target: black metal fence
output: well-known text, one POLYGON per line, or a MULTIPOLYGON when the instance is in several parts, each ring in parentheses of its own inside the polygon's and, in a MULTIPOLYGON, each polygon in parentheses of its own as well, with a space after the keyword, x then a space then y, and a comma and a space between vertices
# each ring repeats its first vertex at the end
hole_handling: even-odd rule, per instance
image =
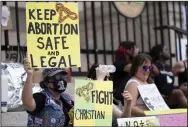
MULTIPOLYGON (((125 41, 127 40, 136 42, 142 53, 143 52, 148 53, 152 46, 159 43, 164 44, 168 46, 172 55, 172 57, 176 57, 177 51, 177 45, 176 40, 187 36, 187 34, 183 12, 184 7, 188 6, 187 2, 146 2, 146 5, 142 13, 139 17, 132 19, 124 17, 117 11, 113 5, 113 2, 83 2, 83 11, 80 12, 80 28, 81 50, 81 55, 83 64, 81 68, 77 69, 73 69, 72 75, 77 76, 85 75, 87 71, 93 63, 100 63, 109 64, 113 63, 114 57, 114 52, 121 41, 125 41), (175 48, 175 51, 172 51, 173 47, 175 48)), ((20 45, 20 26, 24 24, 19 24, 20 17, 19 13, 18 2, 15 2, 15 19, 11 19, 16 23, 17 42, 17 46, 13 46, 9 45, 9 31, 7 30, 4 31, 5 45, 2 45, 2 50, 6 51, 11 50, 17 51, 17 58, 19 55, 21 59, 17 62, 21 62, 26 53, 20 52, 21 51, 26 51, 26 47, 20 45)), ((3 2, 3 6, 7 4, 7 2, 3 2)), ((170 63, 172 66, 172 59, 170 63)))

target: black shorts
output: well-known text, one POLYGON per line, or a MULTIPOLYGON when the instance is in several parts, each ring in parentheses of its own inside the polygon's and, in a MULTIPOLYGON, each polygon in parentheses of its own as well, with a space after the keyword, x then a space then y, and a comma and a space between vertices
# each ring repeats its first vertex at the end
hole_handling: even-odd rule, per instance
POLYGON ((180 88, 178 87, 173 87, 175 86, 171 87, 160 89, 159 90, 161 94, 167 96, 171 95, 174 90, 180 88))

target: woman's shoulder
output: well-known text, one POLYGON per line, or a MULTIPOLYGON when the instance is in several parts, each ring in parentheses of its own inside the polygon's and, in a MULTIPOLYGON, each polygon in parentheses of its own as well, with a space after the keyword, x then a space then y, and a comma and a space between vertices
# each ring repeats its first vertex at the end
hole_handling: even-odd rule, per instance
POLYGON ((61 93, 61 98, 62 96, 65 100, 69 101, 72 101, 73 100, 73 96, 67 93, 61 93))
POLYGON ((136 79, 132 78, 131 79, 130 78, 126 84, 125 89, 130 85, 140 85, 140 84, 136 79))
POLYGON ((40 92, 36 92, 38 93, 34 93, 33 96, 36 97, 40 97, 45 98, 46 97, 44 93, 40 92))
POLYGON ((139 85, 140 85, 139 81, 133 78, 132 78, 128 80, 127 84, 135 84, 135 83, 139 85))
POLYGON ((35 93, 34 92, 33 97, 36 102, 45 102, 46 98, 46 95, 43 93, 41 92, 37 92, 39 93, 35 93))

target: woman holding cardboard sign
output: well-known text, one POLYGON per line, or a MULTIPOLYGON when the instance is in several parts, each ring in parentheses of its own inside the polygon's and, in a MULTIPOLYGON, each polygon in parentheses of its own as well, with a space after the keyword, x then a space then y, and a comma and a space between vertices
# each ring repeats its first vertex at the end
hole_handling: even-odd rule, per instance
MULTIPOLYGON (((115 71, 112 75, 113 77, 113 81, 114 97, 115 99, 121 101, 122 105, 124 105, 123 99, 120 93, 122 93, 127 82, 131 77, 130 73, 130 69, 132 64, 132 60, 135 58, 139 51, 139 49, 137 48, 135 43, 133 42, 125 41, 127 42, 121 42, 117 50, 116 51, 115 56, 115 60, 114 65, 116 68, 116 73, 115 71)), ((152 71, 152 75, 155 75, 159 73, 155 66, 153 65, 152 64, 153 68, 152 71)))
MULTIPOLYGON (((114 66, 113 68, 113 65, 104 65, 94 64, 89 71, 87 78, 87 79, 92 80, 103 80, 105 81, 110 80, 109 73, 112 73, 116 70, 114 66), (106 66, 110 67, 107 69, 103 69, 106 70, 108 71, 103 71, 101 68, 105 67, 106 66)), ((130 108, 131 106, 132 98, 128 91, 124 91, 121 95, 122 95, 125 101, 127 106, 125 107, 127 108, 124 108, 123 112, 115 105, 113 105, 113 116, 112 125, 113 127, 117 127, 118 126, 117 123, 117 118, 130 117, 131 115, 131 108, 130 108)))
POLYGON ((56 68, 46 69, 43 70, 43 79, 44 79, 40 84, 41 88, 44 90, 39 93, 32 94, 33 73, 33 71, 28 60, 25 60, 24 64, 24 68, 27 74, 27 78, 22 92, 22 100, 23 104, 29 115, 28 118, 28 126, 58 126, 65 127, 69 125, 69 122, 71 117, 68 113, 74 109, 72 109, 74 104, 74 103, 70 97, 64 93, 62 93, 66 90, 67 84, 67 72, 61 69, 56 68))
POLYGON ((132 116, 145 116, 144 110, 148 110, 148 109, 142 99, 139 93, 137 86, 139 85, 143 85, 152 83, 151 76, 151 72, 153 68, 152 64, 152 60, 150 56, 145 54, 140 54, 136 56, 132 63, 132 66, 130 72, 132 77, 127 83, 125 87, 125 91, 126 89, 130 94, 132 96, 131 113, 132 116))

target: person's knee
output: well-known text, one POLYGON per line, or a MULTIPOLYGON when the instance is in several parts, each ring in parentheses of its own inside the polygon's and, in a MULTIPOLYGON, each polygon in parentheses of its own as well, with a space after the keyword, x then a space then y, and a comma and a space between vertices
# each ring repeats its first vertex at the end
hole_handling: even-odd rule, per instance
POLYGON ((187 98, 188 95, 187 90, 187 86, 185 87, 186 86, 182 87, 180 88, 182 92, 183 91, 184 94, 187 98))
POLYGON ((175 89, 172 94, 173 94, 178 97, 180 97, 184 96, 184 95, 183 91, 179 89, 175 89))
POLYGON ((179 88, 184 92, 187 92, 187 87, 185 86, 183 86, 179 88))

